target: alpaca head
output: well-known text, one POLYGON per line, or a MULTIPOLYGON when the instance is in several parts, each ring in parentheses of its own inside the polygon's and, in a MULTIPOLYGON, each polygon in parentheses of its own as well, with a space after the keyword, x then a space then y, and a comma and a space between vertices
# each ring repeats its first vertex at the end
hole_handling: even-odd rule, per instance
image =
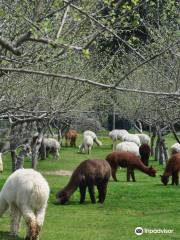
POLYGON ((156 171, 151 165, 148 169, 148 175, 152 177, 155 177, 156 175, 156 171))
POLYGON ((166 186, 168 183, 169 177, 162 175, 160 175, 161 179, 161 182, 166 186))
POLYGON ((60 191, 56 194, 56 198, 58 202, 58 203, 63 204, 65 204, 69 199, 69 197, 66 191, 62 190, 60 191))
POLYGON ((98 145, 101 146, 102 146, 102 142, 98 140, 98 145))

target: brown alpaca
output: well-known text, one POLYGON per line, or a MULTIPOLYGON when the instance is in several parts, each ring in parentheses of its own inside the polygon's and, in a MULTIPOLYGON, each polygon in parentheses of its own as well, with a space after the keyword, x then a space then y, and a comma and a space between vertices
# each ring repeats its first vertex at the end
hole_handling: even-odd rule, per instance
POLYGON ((65 145, 68 146, 69 143, 72 148, 73 146, 76 147, 76 146, 77 131, 76 130, 70 129, 71 130, 67 130, 69 131, 65 133, 65 137, 66 141, 65 145))
POLYGON ((180 153, 176 153, 178 154, 174 154, 169 160, 165 169, 164 173, 161 177, 161 180, 164 185, 167 185, 168 183, 169 177, 172 176, 172 185, 176 184, 177 186, 179 183, 179 179, 180 163, 180 153))
POLYGON ((149 159, 151 151, 151 150, 148 144, 142 144, 139 149, 139 153, 141 157, 141 161, 145 164, 144 165, 148 166, 149 164, 149 159))
POLYGON ((111 169, 109 165, 106 161, 102 160, 85 160, 75 169, 70 179, 68 184, 61 190, 56 194, 57 201, 61 204, 63 204, 67 202, 72 194, 75 192, 78 187, 79 187, 80 191, 80 203, 84 203, 85 199, 86 191, 87 186, 89 188, 88 189, 92 203, 96 203, 95 195, 94 190, 94 186, 96 185, 98 190, 99 196, 99 202, 102 203, 104 202, 106 195, 107 186, 111 173, 111 169))
POLYGON ((116 174, 117 170, 119 166, 123 168, 127 168, 127 181, 130 181, 130 177, 132 177, 132 179, 135 183, 136 179, 135 181, 134 169, 137 169, 145 173, 150 176, 155 177, 156 173, 156 170, 151 167, 148 168, 148 167, 143 164, 139 157, 138 158, 135 154, 128 152, 122 151, 120 152, 113 152, 109 154, 106 158, 106 161, 110 164, 112 176, 115 181, 117 181, 116 174))

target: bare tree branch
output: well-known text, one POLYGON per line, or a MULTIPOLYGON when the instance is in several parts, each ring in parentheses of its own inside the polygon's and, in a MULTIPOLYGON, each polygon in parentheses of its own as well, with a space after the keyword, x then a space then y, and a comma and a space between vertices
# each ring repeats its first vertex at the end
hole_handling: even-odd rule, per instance
POLYGON ((68 12, 70 8, 70 6, 68 5, 65 11, 61 24, 57 34, 57 38, 59 38, 63 27, 64 26, 67 15, 68 12))
POLYGON ((46 72, 42 71, 37 71, 25 69, 13 68, 6 68, 0 67, 0 70, 7 73, 10 72, 16 72, 28 74, 35 74, 49 77, 53 77, 68 80, 73 81, 77 81, 85 83, 99 87, 104 89, 108 89, 117 90, 123 92, 125 92, 140 93, 149 95, 160 96, 175 97, 180 98, 180 93, 174 92, 169 93, 167 92, 160 92, 148 91, 136 89, 124 88, 116 87, 116 85, 112 84, 111 85, 105 84, 91 80, 86 79, 68 75, 51 73, 46 72))
POLYGON ((11 43, 5 39, 1 37, 0 40, 0 45, 7 50, 18 56, 22 55, 21 54, 20 50, 17 48, 11 43))

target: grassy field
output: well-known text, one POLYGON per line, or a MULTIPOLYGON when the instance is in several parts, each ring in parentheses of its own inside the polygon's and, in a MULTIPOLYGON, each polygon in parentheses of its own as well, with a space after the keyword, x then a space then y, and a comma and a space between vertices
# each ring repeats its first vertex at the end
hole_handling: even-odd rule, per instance
MULTIPOLYGON (((180 187, 173 186, 169 185, 166 187, 161 184, 159 175, 163 172, 163 167, 158 165, 156 161, 152 158, 150 162, 157 170, 157 178, 152 178, 138 171, 135 172, 137 182, 126 183, 126 172, 123 168, 118 171, 118 176, 119 182, 110 181, 108 187, 108 191, 105 203, 103 205, 99 204, 91 204, 88 193, 86 199, 86 203, 82 205, 79 204, 79 191, 76 191, 67 205, 55 205, 55 193, 68 182, 69 177, 43 174, 51 187, 51 192, 46 217, 41 236, 42 240, 85 240, 131 240, 136 239, 151 240, 180 239, 180 187), (134 229, 139 226, 151 229, 157 228, 174 230, 173 234, 144 234, 140 236, 135 236, 134 229)), ((82 161, 89 158, 86 154, 77 154, 78 149, 68 148, 63 147, 61 151, 61 158, 58 162, 50 158, 39 162, 38 169, 40 172, 64 169, 65 170, 72 170, 82 161)), ((104 144, 101 148, 95 147, 92 151, 90 158, 104 159, 107 154, 111 152, 111 142, 107 137, 100 138, 104 144)), ((8 211, 0 220, 0 240, 12 239, 8 236, 10 219, 8 211)), ((5 170, 0 177, 0 188, 2 187, 6 179, 9 175, 11 171, 10 156, 6 155, 4 161, 4 166, 5 170)), ((25 224, 22 222, 19 234, 16 240, 21 240, 25 235, 25 224)), ((167 140, 169 145, 175 142, 173 138, 169 136, 167 140)), ((30 166, 30 162, 26 160, 25 165, 26 169, 30 166)))

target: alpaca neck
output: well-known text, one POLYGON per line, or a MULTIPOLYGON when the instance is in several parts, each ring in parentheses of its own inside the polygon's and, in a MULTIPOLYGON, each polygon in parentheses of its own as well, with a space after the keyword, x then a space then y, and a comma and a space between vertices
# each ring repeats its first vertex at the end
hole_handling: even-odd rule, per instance
POLYGON ((75 192, 79 185, 80 181, 79 176, 73 174, 71 177, 70 181, 69 182, 65 188, 64 187, 64 191, 68 194, 66 195, 70 196, 75 192))
POLYGON ((172 175, 172 171, 168 165, 166 167, 163 175, 166 177, 168 177, 172 175))
POLYGON ((141 160, 140 160, 138 165, 136 167, 137 169, 147 174, 149 173, 149 168, 142 163, 141 160))

